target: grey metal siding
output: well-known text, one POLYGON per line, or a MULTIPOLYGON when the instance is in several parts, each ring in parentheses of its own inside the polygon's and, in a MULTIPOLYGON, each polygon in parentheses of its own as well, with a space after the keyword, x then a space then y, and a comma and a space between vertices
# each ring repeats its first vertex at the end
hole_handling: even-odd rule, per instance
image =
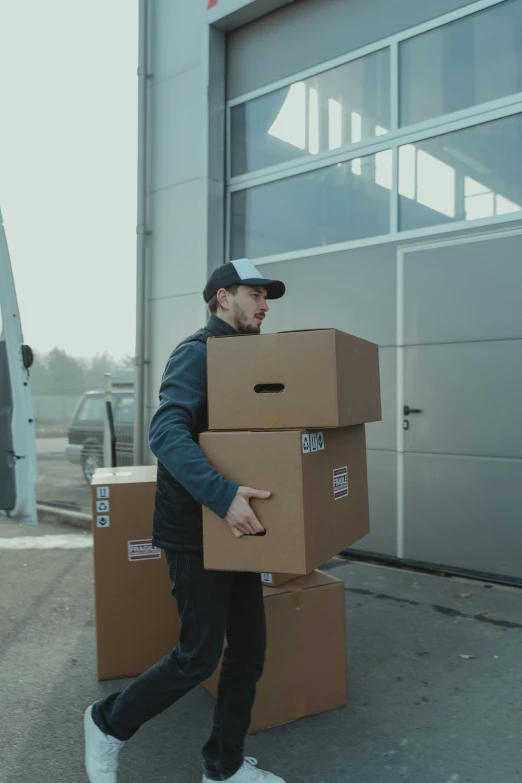
POLYGON ((227 97, 231 99, 360 48, 469 4, 468 0, 399 0, 299 0, 229 34, 227 60, 227 97))

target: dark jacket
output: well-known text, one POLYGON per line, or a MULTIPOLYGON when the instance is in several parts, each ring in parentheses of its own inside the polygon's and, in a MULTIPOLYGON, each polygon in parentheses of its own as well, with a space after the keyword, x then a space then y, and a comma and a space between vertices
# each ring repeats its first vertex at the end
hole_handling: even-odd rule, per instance
POLYGON ((208 429, 207 377, 206 365, 207 341, 210 337, 236 334, 234 329, 221 319, 214 315, 209 318, 206 326, 179 344, 168 360, 160 388, 160 405, 153 417, 150 427, 150 448, 159 461, 153 527, 153 542, 156 546, 177 551, 202 551, 202 504, 224 519, 239 485, 226 479, 212 467, 198 445, 198 435, 208 429))

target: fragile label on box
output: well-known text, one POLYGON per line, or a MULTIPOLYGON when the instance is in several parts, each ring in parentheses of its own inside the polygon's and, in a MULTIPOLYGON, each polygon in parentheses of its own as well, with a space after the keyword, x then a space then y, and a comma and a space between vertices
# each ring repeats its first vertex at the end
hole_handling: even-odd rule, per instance
POLYGON ((129 561, 137 561, 159 559, 161 558, 161 550, 153 545, 151 539, 145 539, 143 540, 136 540, 128 541, 128 557, 129 561))
POLYGON ((348 471, 347 466, 333 470, 333 488, 335 500, 348 496, 348 471))

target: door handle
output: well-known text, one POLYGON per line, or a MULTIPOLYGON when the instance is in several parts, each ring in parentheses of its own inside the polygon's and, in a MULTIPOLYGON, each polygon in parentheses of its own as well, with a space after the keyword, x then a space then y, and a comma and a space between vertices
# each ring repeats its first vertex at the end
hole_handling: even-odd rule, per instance
POLYGON ((417 414, 422 413, 422 409, 411 408, 407 405, 404 405, 403 412, 404 416, 407 416, 411 414, 417 414))

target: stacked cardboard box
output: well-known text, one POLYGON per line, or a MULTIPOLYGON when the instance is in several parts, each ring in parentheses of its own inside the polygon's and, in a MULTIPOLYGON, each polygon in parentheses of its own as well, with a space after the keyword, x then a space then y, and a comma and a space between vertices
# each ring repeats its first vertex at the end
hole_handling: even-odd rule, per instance
MULTIPOLYGON (((269 637, 267 665, 258 692, 251 730, 256 730, 345 704, 344 593, 340 582, 313 570, 369 533, 365 423, 381 419, 378 346, 334 329, 255 336, 216 337, 208 342, 209 432, 200 435, 200 445, 216 469, 241 485, 271 491, 270 500, 252 500, 252 507, 265 530, 265 535, 235 537, 210 509, 203 509, 204 558, 207 569, 259 572, 264 583, 273 586, 264 588, 269 637), (306 661, 312 648, 313 676, 306 661), (331 655, 342 661, 342 666, 332 664, 331 655), (293 651, 289 660, 282 651, 293 651), (302 611, 308 604, 315 610, 302 611), (319 620, 326 617, 324 629, 319 620)), ((205 686, 215 696, 217 674, 205 686)))
POLYGON ((378 349, 376 345, 333 329, 254 336, 239 336, 211 339, 208 343, 209 432, 200 435, 200 445, 212 464, 227 477, 245 486, 272 491, 270 500, 252 500, 252 505, 267 534, 230 539, 231 533, 210 510, 204 509, 203 523, 205 568, 220 570, 252 571, 267 574, 306 575, 369 533, 365 423, 381 419, 378 349))
POLYGON ((151 539, 151 522, 153 513, 157 468, 151 466, 99 469, 92 479, 96 629, 97 633, 97 659, 98 679, 103 680, 137 676, 157 662, 177 644, 179 633, 179 622, 175 603, 170 593, 170 583, 164 552, 153 546, 151 539))
MULTIPOLYGON (((345 620, 344 582, 318 570, 307 576, 296 579, 279 588, 264 588, 268 641, 264 675, 258 686, 249 733, 254 733, 268 728, 342 706, 346 703, 345 620)), ((216 698, 220 672, 220 667, 203 687, 216 698)))

